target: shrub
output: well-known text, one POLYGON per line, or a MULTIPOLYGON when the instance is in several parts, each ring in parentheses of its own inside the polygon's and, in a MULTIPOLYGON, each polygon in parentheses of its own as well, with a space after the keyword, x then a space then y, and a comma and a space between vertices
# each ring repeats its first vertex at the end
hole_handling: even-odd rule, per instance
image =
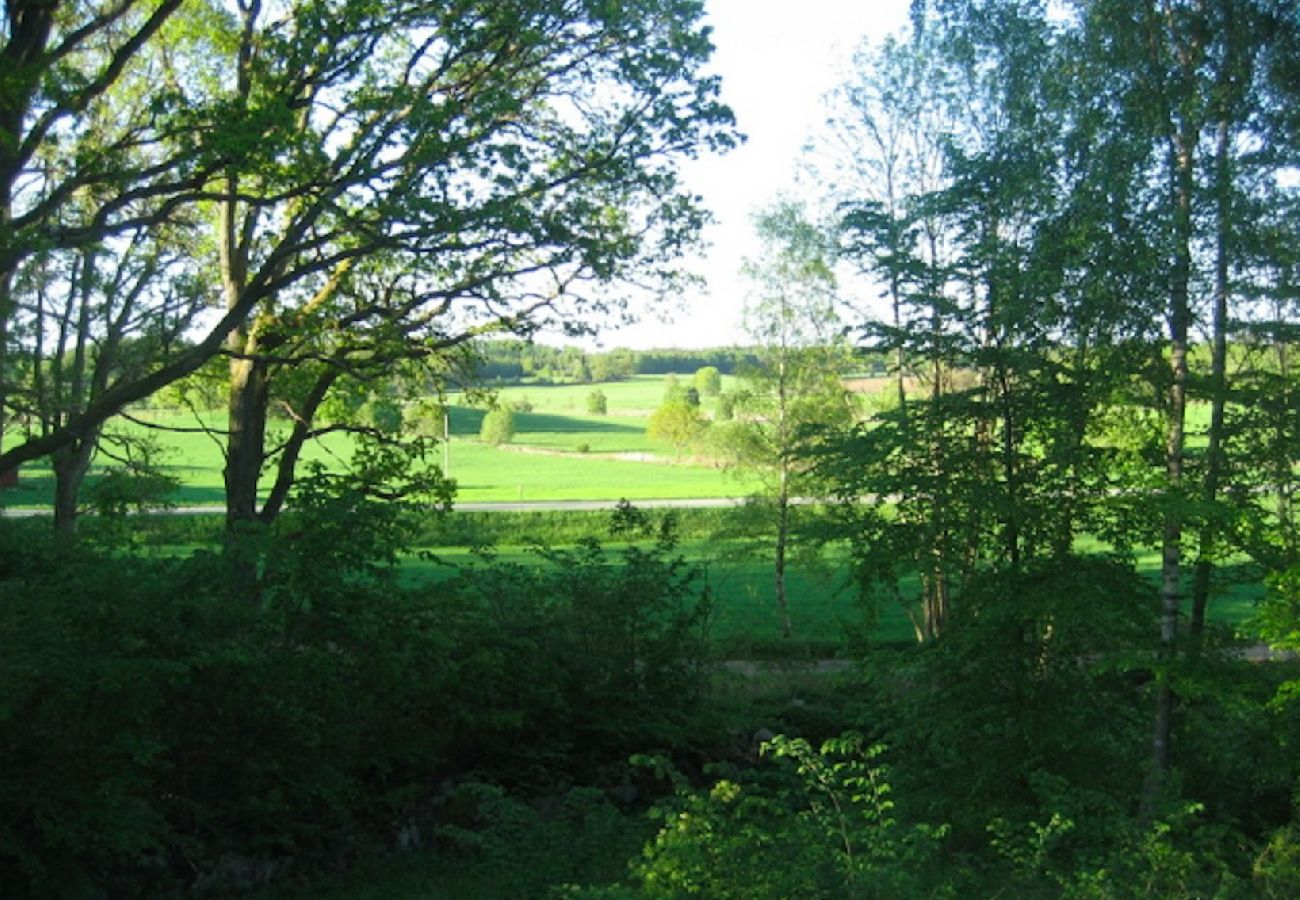
POLYGON ((607 398, 603 391, 597 389, 592 391, 588 394, 586 403, 588 413, 592 415, 606 415, 608 409, 607 402, 607 398))
POLYGON ((944 830, 923 826, 903 827, 896 818, 885 767, 877 761, 881 747, 866 747, 861 736, 850 732, 815 749, 806 741, 777 735, 762 748, 774 761, 763 768, 722 778, 705 791, 695 791, 680 781, 676 796, 658 805, 652 813, 665 824, 632 868, 650 897, 706 896, 720 900, 782 900, 789 897, 886 897, 945 896, 941 885, 927 883, 943 877, 933 859, 944 830))
POLYGON ((651 438, 665 440, 673 444, 676 455, 680 457, 681 451, 702 431, 706 424, 702 418, 697 407, 683 401, 673 401, 665 404, 654 411, 648 422, 647 433, 651 438))
POLYGON ((443 404, 432 398, 423 398, 408 403, 402 412, 404 421, 409 429, 418 436, 440 439, 444 438, 447 429, 446 408, 443 404))
POLYGON ((721 374, 716 366, 706 366, 697 370, 694 376, 694 385, 700 396, 708 397, 718 396, 721 391, 721 374))
POLYGON ((664 404, 680 401, 684 399, 684 389, 675 373, 669 373, 664 380, 664 389, 663 400, 664 404))
POLYGON ((738 398, 735 392, 728 391, 719 393, 716 406, 716 416, 719 421, 731 421, 734 417, 738 398))
POLYGON ((374 429, 384 434, 397 434, 402 430, 403 422, 403 411, 401 406, 391 398, 375 395, 371 395, 358 411, 358 421, 363 425, 374 429))
POLYGON ((384 844, 431 800, 432 786, 468 771, 500 781, 534 778, 548 784, 621 760, 639 745, 676 746, 703 686, 705 598, 695 587, 697 572, 674 555, 671 525, 648 547, 626 549, 618 566, 594 544, 550 556, 542 567, 496 565, 462 572, 434 589, 403 589, 390 562, 410 534, 393 504, 373 503, 322 478, 278 527, 229 537, 222 552, 203 551, 186 560, 143 558, 66 546, 0 520, 0 878, 6 898, 60 896, 169 897, 197 887, 222 894, 287 871, 338 863, 340 848, 384 844), (221 861, 246 859, 238 874, 221 861))
POLYGON ((141 511, 168 507, 171 502, 171 497, 180 487, 180 479, 155 471, 139 471, 123 466, 111 468, 89 483, 85 490, 86 498, 101 517, 121 517, 132 511, 141 511))
POLYGON ((513 413, 510 409, 503 407, 495 407, 487 412, 482 421, 480 429, 480 439, 484 442, 495 446, 509 443, 513 440, 515 433, 515 418, 513 413))

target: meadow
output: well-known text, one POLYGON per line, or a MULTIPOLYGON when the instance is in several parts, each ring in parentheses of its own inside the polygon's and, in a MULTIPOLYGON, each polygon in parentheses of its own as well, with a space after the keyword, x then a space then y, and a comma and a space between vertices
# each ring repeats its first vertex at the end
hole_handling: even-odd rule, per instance
MULTIPOLYGON (((486 411, 483 403, 474 404, 463 394, 450 395, 450 440, 444 450, 448 470, 458 484, 457 499, 465 502, 712 498, 742 496, 753 490, 753 480, 689 458, 675 462, 671 446, 646 435, 647 417, 663 401, 664 376, 639 376, 625 381, 597 384, 512 386, 498 390, 499 403, 531 406, 531 411, 516 413, 516 435, 510 444, 494 447, 479 441, 479 428, 486 411), (586 397, 597 388, 607 396, 608 415, 588 414, 586 397)), ((219 505, 223 502, 221 410, 195 414, 170 410, 135 410, 132 415, 156 429, 119 419, 109 430, 137 437, 147 436, 156 442, 162 471, 181 482, 169 501, 181 506, 219 505)), ((48 506, 53 497, 53 480, 47 462, 23 465, 18 488, 5 491, 3 503, 15 507, 48 506)), ((351 449, 347 435, 331 434, 307 446, 302 462, 316 461, 332 467, 345 465, 351 449)), ((712 413, 716 400, 704 399, 705 414, 712 413)), ((682 384, 690 384, 690 373, 680 376, 682 384)), ((264 477, 263 488, 268 490, 273 477, 264 477)))

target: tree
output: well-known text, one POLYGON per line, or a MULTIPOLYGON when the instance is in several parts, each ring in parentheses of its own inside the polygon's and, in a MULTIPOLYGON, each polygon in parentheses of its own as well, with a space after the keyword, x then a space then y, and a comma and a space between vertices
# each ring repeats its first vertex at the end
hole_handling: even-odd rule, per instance
MULTIPOLYGON (((14 271, 15 302, 9 320, 11 331, 25 338, 23 347, 10 359, 19 365, 23 380, 14 379, 12 368, 6 397, 28 436, 42 437, 57 431, 117 384, 138 377, 151 360, 175 355, 185 348, 185 334, 212 299, 199 278, 204 248, 195 238, 194 222, 181 220, 143 225, 110 241, 89 243, 76 250, 50 249, 25 258, 14 271)), ((55 481, 54 526, 67 533, 75 527, 80 489, 96 454, 103 453, 137 470, 147 456, 125 445, 139 440, 107 432, 100 423, 50 454, 55 481)))
POLYGON ((735 411, 739 398, 737 391, 725 391, 718 394, 716 406, 715 416, 718 421, 731 421, 735 415, 735 411))
POLYGON ((480 427, 480 438, 483 442, 494 446, 509 443, 513 440, 515 433, 515 420, 514 413, 506 406, 495 406, 485 414, 480 427))
POLYGON ((647 433, 652 439, 669 441, 673 446, 676 459, 680 459, 682 450, 704 430, 706 423, 700 413, 698 406, 691 404, 682 399, 666 401, 651 414, 648 422, 647 433))
MULTIPOLYGON (((135 100, 143 100, 140 58, 181 5, 180 0, 151 4, 131 0, 75 5, 41 0, 11 0, 7 4, 0 63, 6 79, 0 93, 0 429, 2 433, 9 386, 6 357, 12 340, 16 303, 14 278, 19 266, 40 252, 74 250, 169 218, 173 199, 194 193, 204 178, 192 147, 179 147, 166 137, 176 126, 176 108, 165 95, 154 95, 149 103, 120 104, 111 95, 134 78, 135 100)), ((85 433, 70 435, 63 444, 85 438, 85 433)), ((0 462, 0 469, 11 467, 16 460, 0 462)))
MULTIPOLYGON (((1289 519, 1255 504, 1275 493, 1244 445, 1283 447, 1293 418, 1264 412, 1258 374, 1232 368, 1234 328, 1242 364, 1269 343, 1286 353, 1278 291, 1292 291, 1293 239, 1277 237, 1289 206, 1280 173, 1295 157, 1292 73, 1296 23, 1291 5, 1262 2, 1083 2, 1058 6, 1002 0, 936 0, 915 5, 911 37, 859 57, 870 69, 846 89, 837 135, 864 150, 844 170, 875 177, 858 198, 834 197, 844 214, 844 248, 879 284, 890 311, 863 331, 896 365, 930 381, 927 402, 917 402, 900 376, 896 403, 821 456, 822 470, 839 485, 864 581, 899 594, 899 577, 911 570, 922 576, 918 637, 933 637, 974 577, 1069 565, 1070 547, 1082 532, 1102 536, 1120 550, 1153 545, 1162 552, 1162 613, 1148 813, 1170 759, 1182 586, 1190 548, 1200 555, 1192 593, 1194 630, 1202 623, 1213 559, 1289 519), (929 141, 909 132, 906 112, 919 94, 945 111, 929 141), (1211 406, 1205 453, 1188 440, 1188 406, 1199 398, 1211 406), (895 497, 888 516, 854 503, 862 494, 895 497), (1208 323, 1208 354, 1197 354, 1194 329, 1199 317, 1208 323), (1155 426, 1155 440, 1128 441, 1130 423, 1155 426), (1237 439, 1235 428, 1259 428, 1254 439, 1237 439)), ((1271 452, 1273 484, 1294 482, 1293 456, 1271 452)), ((847 177, 821 179, 826 184, 864 184, 847 177)), ((1275 381, 1272 396, 1294 396, 1275 381)))
MULTIPOLYGON (((396 105, 348 140, 342 159, 351 173, 359 161, 366 181, 345 181, 331 201, 295 231, 264 215, 263 204, 236 199, 226 204, 225 259, 228 306, 237 307, 262 272, 248 272, 247 260, 276 258, 276 249, 310 234, 311 245, 298 255, 305 290, 277 290, 261 299, 259 316, 231 333, 231 419, 226 479, 230 520, 275 517, 275 502, 256 510, 256 485, 266 457, 266 411, 282 372, 313 363, 318 374, 293 413, 302 424, 280 457, 278 481, 292 481, 293 449, 312 435, 313 406, 336 380, 402 359, 434 356, 486 332, 531 331, 555 321, 581 331, 585 320, 610 307, 628 275, 674 255, 691 232, 680 228, 691 202, 675 191, 674 157, 720 139, 727 115, 713 100, 715 84, 687 80, 710 49, 700 33, 691 30, 698 10, 692 3, 649 3, 639 8, 571 8, 540 2, 520 8, 481 3, 468 12, 416 2, 407 25, 439 34, 442 41, 410 43, 400 32, 391 40, 366 33, 362 82, 353 102, 370 105, 375 88, 423 103, 416 116, 396 105), (571 92, 586 84, 604 84, 599 104, 570 104, 571 92), (490 183, 471 175, 475 169, 494 172, 490 183), (448 78, 465 89, 442 93, 448 78)), ((278 185, 235 173, 240 194, 278 192, 278 185)), ((313 147, 330 144, 328 129, 310 138, 313 147)))
POLYGON ((694 386, 700 397, 717 397, 721 391, 721 375, 716 366, 706 366, 697 370, 694 376, 694 386))
POLYGON ((0 454, 3 467, 64 446, 126 404, 194 371, 218 352, 230 358, 231 379, 226 478, 229 521, 275 518, 303 444, 316 434, 314 412, 340 381, 369 378, 402 360, 442 354, 490 330, 528 332, 549 324, 582 330, 600 311, 620 306, 633 292, 629 275, 640 270, 674 279, 673 257, 699 230, 692 199, 678 190, 674 164, 683 155, 730 145, 729 113, 716 102, 717 79, 695 77, 710 49, 694 0, 648 0, 643 4, 473 3, 452 8, 416 0, 385 8, 382 20, 357 0, 335 0, 325 12, 318 4, 242 5, 229 16, 207 16, 169 34, 154 80, 187 126, 166 134, 201 136, 183 190, 166 194, 170 210, 195 202, 215 215, 225 315, 184 352, 111 389, 59 429, 0 454), (295 426, 280 448, 266 438, 270 406, 286 407, 295 426), (255 487, 269 456, 276 458, 276 487, 259 510, 255 487))
POLYGON ((801 473, 800 455, 807 452, 811 429, 847 425, 851 417, 850 398, 838 379, 847 359, 846 348, 839 342, 830 241, 825 232, 809 222, 803 208, 785 200, 760 213, 754 222, 765 249, 761 261, 746 261, 743 272, 752 285, 746 308, 746 326, 758 346, 759 364, 742 371, 747 387, 743 421, 731 430, 733 465, 761 473, 765 482, 762 502, 772 505, 773 574, 776 602, 781 618, 783 635, 789 637, 792 630, 786 586, 786 561, 790 532, 790 507, 801 473))

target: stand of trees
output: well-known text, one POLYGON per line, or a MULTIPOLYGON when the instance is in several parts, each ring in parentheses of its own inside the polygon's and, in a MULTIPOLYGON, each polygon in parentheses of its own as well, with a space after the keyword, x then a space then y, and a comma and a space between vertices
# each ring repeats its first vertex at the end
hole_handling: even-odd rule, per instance
POLYGON ((896 403, 821 455, 822 473, 838 487, 863 586, 907 606, 921 640, 937 640, 992 571, 1013 582, 1029 571, 1068 571, 1080 536, 1100 536, 1121 553, 1152 546, 1162 553, 1159 652, 1149 665, 1156 688, 1145 809, 1149 814, 1169 782, 1182 661, 1200 642, 1220 560, 1244 552, 1267 574, 1296 566, 1292 506, 1297 462, 1295 382, 1287 363, 1295 337, 1296 166, 1300 165, 1294 73, 1300 22, 1293 3, 1258 0, 1044 3, 1003 0, 939 0, 915 4, 911 35, 863 51, 855 78, 840 91, 827 155, 842 161, 828 203, 842 212, 843 253, 883 286, 887 313, 862 328, 863 339, 893 362, 896 403), (887 509, 861 506, 864 494, 893 499, 887 509), (913 595, 899 588, 910 573, 918 576, 913 595))

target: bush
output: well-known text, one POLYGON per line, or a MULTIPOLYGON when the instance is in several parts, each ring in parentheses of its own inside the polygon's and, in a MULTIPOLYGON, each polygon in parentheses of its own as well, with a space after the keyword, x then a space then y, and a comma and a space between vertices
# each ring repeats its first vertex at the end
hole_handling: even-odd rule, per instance
POLYGON ((665 440, 671 443, 678 457, 686 446, 699 435, 706 425, 697 407, 682 400, 666 403, 651 414, 647 428, 647 434, 653 439, 665 440))
POLYGON ((628 548, 617 566, 592 542, 532 568, 504 565, 464 571, 433 589, 403 589, 390 562, 410 534, 396 505, 369 503, 354 493, 321 491, 294 499, 297 514, 275 529, 231 536, 222 552, 205 551, 185 560, 141 558, 64 546, 0 521, 0 880, 7 898, 70 896, 150 897, 251 887, 273 875, 337 864, 341 853, 389 844, 400 829, 426 815, 434 785, 467 772, 505 782, 532 779, 549 784, 613 764, 641 745, 675 746, 703 688, 705 599, 694 586, 697 572, 674 556, 670 526, 647 548, 628 548))
POLYGON ((423 398, 408 403, 402 411, 403 419, 409 429, 416 435, 429 438, 444 439, 447 428, 446 408, 443 404, 432 398, 423 398))
POLYGON ((164 508, 171 505, 171 498, 180 487, 180 479, 154 471, 139 471, 123 466, 109 469, 89 483, 85 490, 86 498, 101 517, 121 517, 132 511, 142 512, 146 510, 164 508))
POLYGON ((738 398, 735 392, 728 391, 719 393, 716 406, 716 416, 719 421, 731 421, 734 417, 738 398))
POLYGON ((403 424, 403 411, 401 406, 393 400, 383 396, 371 395, 358 411, 358 421, 363 425, 374 429, 384 434, 392 435, 401 432, 403 424))
POLYGON ((680 781, 676 796, 658 805, 653 814, 665 824, 634 865, 634 874, 650 897, 704 896, 721 900, 783 900, 790 897, 850 897, 899 898, 945 896, 942 868, 933 864, 943 830, 921 825, 908 828, 899 824, 890 795, 887 769, 877 761, 882 748, 866 746, 860 734, 848 733, 815 749, 806 741, 777 735, 761 749, 776 762, 759 769, 722 778, 705 791, 695 791, 680 781))
MULTIPOLYGON (((915 791, 918 804, 936 802, 922 814, 951 823, 958 840, 983 841, 989 820, 1043 821, 1058 813, 1078 824, 1077 842, 1101 847, 1129 798, 1141 795, 1150 716, 1148 701, 1133 686, 1156 626, 1157 598, 1150 584, 1129 565, 1105 559, 1069 556, 1026 564, 1019 571, 991 570, 973 576, 957 600, 937 642, 915 658, 916 670, 906 676, 908 706, 879 710, 881 715, 899 720, 890 742, 907 764, 898 773, 903 788, 915 791), (950 791, 932 786, 963 784, 962 799, 955 801, 950 791)), ((879 677, 896 683, 903 669, 893 660, 879 677)))
POLYGON ((588 394, 586 404, 588 413, 592 415, 606 415, 608 410, 607 402, 607 398, 603 391, 597 389, 592 391, 588 394))
POLYGON ((709 397, 718 396, 721 391, 721 375, 717 367, 707 366, 697 370, 694 376, 694 385, 700 396, 709 397))
POLYGON ((510 409, 503 407, 495 407, 487 412, 482 421, 480 428, 480 438, 483 442, 494 446, 509 443, 513 440, 515 433, 515 418, 513 413, 510 409))

